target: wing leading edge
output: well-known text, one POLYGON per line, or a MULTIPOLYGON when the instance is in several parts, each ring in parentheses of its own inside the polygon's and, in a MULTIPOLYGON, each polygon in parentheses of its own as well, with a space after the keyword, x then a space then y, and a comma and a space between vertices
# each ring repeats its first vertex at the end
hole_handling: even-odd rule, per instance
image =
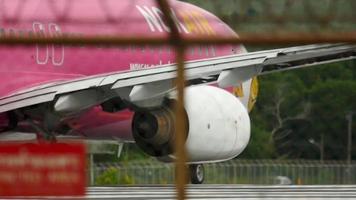
MULTIPOLYGON (((76 110, 97 105, 114 96, 118 96, 128 101, 135 102, 139 102, 146 99, 154 99, 158 97, 163 96, 174 89, 173 81, 176 75, 175 68, 175 64, 171 64, 153 68, 135 71, 128 71, 87 77, 33 88, 4 97, 0 99, 0 112, 4 112, 48 102, 53 102, 56 111, 63 112, 75 112, 76 110)), ((264 74, 334 62, 352 59, 356 57, 356 46, 344 44, 325 44, 323 45, 311 45, 254 52, 243 54, 227 56, 187 62, 185 66, 186 72, 186 79, 189 84, 216 83, 221 87, 236 86, 245 81, 255 76, 264 74)))

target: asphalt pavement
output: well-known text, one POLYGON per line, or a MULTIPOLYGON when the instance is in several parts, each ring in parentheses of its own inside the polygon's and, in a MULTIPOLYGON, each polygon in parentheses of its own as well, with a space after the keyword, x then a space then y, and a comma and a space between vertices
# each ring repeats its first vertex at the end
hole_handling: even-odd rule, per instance
MULTIPOLYGON (((252 200, 259 200, 266 199, 271 200, 278 199, 315 200, 325 199, 329 200, 344 199, 356 199, 356 185, 335 185, 313 186, 293 186, 295 185, 281 186, 277 185, 271 186, 241 185, 206 185, 187 185, 187 199, 212 200, 236 199, 239 200, 245 199, 252 200)), ((140 186, 131 186, 109 187, 88 187, 86 197, 41 197, 43 198, 33 197, 29 199, 60 199, 62 200, 73 199, 103 199, 107 200, 112 199, 143 200, 156 199, 154 200, 165 199, 176 199, 176 194, 174 185, 168 185, 164 186, 160 185, 144 185, 140 186)), ((29 198, 11 198, 14 199, 27 199, 29 198)))

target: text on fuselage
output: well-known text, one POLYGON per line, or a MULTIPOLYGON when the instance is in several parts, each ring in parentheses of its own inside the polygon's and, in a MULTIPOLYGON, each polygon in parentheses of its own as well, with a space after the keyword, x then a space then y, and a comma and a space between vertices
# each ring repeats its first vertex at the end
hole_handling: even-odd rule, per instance
MULTIPOLYGON (((177 13, 171 8, 171 16, 174 21, 179 32, 189 34, 191 33, 205 35, 215 35, 215 31, 211 26, 206 18, 200 13, 196 11, 178 11, 177 13)), ((170 28, 165 24, 163 12, 159 8, 152 6, 153 7, 141 6, 136 5, 136 7, 145 19, 149 27, 152 32, 170 32, 170 28)))

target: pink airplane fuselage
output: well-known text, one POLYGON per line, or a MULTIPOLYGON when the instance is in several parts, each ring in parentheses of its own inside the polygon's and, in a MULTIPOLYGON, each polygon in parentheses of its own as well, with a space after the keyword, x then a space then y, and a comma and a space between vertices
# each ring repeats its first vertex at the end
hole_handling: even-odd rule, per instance
MULTIPOLYGON (((13 36, 31 36, 36 35, 44 37, 69 36, 79 36, 83 37, 100 35, 146 37, 155 37, 162 38, 167 37, 170 31, 163 18, 163 14, 156 4, 154 0, 57 0, 53 1, 47 0, 4 0, 0 5, 0 37, 13 36)), ((40 85, 73 79, 81 77, 128 70, 137 70, 175 62, 175 56, 174 49, 168 46, 155 47, 134 45, 113 47, 93 46, 80 46, 47 45, 30 47, 16 46, 0 46, 1 59, 0 64, 0 75, 1 79, 0 90, 0 98, 22 90, 27 90, 40 85)), ((100 107, 96 107, 68 123, 75 132, 94 138, 106 138, 117 137, 127 139, 131 139, 131 123, 132 113, 128 111, 113 113, 103 112, 100 107)), ((180 32, 185 38, 194 37, 215 36, 236 37, 235 33, 225 24, 215 16, 193 5, 173 0, 170 3, 173 17, 180 32)), ((241 46, 205 46, 190 46, 186 52, 186 60, 192 60, 242 53, 245 49, 241 46)))

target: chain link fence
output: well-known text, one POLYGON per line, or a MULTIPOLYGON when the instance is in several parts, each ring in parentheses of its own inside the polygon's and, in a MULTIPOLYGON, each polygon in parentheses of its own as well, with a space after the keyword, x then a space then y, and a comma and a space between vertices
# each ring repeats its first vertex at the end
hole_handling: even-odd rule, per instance
MULTIPOLYGON (((292 160, 279 161, 273 160, 233 160, 228 162, 208 164, 205 164, 205 183, 210 184, 289 184, 308 185, 339 184, 356 184, 356 162, 349 165, 344 162, 336 161, 326 161, 322 162, 318 161, 292 160)), ((103 163, 97 164, 92 168, 94 172, 89 174, 95 177, 90 178, 90 185, 136 184, 173 184, 175 173, 174 165, 162 163, 155 161, 143 161, 139 162, 115 163, 103 163)))

